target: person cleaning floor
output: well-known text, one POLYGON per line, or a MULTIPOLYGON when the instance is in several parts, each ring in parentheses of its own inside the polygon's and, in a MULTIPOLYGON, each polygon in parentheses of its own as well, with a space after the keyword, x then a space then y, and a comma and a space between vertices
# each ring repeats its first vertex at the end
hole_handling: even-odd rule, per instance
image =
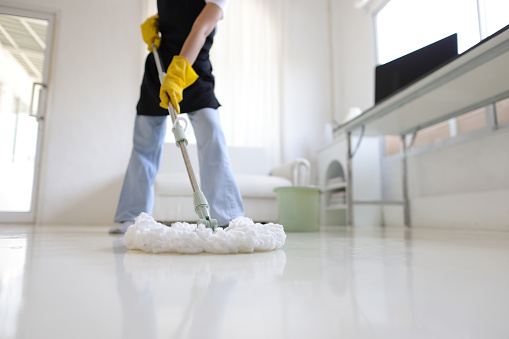
POLYGON ((151 214, 153 206, 153 184, 159 169, 166 130, 167 108, 171 104, 179 114, 187 112, 196 136, 202 190, 209 202, 211 217, 217 220, 219 226, 226 227, 231 220, 244 215, 242 199, 230 165, 225 139, 220 122, 218 109, 220 105, 214 93, 214 78, 208 52, 212 45, 217 23, 223 18, 228 0, 157 0, 158 14, 147 19, 141 26, 143 38, 152 53, 152 43, 156 45, 164 66, 169 65, 163 83, 160 85, 153 53, 147 56, 135 122, 132 152, 124 180, 114 221, 120 225, 110 229, 109 233, 124 234, 141 212, 151 214))

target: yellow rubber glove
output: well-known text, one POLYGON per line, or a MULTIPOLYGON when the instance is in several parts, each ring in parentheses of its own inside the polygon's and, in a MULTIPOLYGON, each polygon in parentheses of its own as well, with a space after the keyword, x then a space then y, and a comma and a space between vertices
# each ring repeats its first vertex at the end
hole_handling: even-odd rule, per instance
POLYGON ((148 50, 152 52, 152 44, 154 43, 158 49, 161 42, 161 38, 159 35, 159 18, 158 13, 145 21, 141 26, 142 35, 143 39, 148 45, 148 50))
POLYGON ((198 78, 198 76, 185 57, 179 56, 174 56, 170 65, 168 68, 167 73, 161 85, 160 94, 160 106, 164 108, 168 109, 170 100, 178 115, 180 113, 180 108, 179 104, 183 98, 183 90, 193 84, 198 78))

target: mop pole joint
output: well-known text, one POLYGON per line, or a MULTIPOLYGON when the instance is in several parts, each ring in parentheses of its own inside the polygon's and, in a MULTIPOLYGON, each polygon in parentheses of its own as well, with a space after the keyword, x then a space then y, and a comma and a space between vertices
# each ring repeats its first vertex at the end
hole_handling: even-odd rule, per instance
POLYGON ((172 134, 173 132, 175 139, 177 148, 178 147, 180 147, 180 143, 183 142, 184 142, 186 146, 188 143, 188 141, 185 135, 185 130, 177 121, 172 128, 172 134))

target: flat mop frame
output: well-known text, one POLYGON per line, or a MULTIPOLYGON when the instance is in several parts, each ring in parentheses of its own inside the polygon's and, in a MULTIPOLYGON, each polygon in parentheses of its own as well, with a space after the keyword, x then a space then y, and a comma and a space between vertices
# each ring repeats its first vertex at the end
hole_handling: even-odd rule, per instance
MULTIPOLYGON (((199 218, 197 224, 203 224, 208 228, 214 229, 218 226, 217 219, 210 219, 209 206, 206 197, 200 189, 194 173, 191 161, 190 161, 186 146, 188 142, 185 136, 185 130, 179 123, 179 121, 186 121, 182 118, 177 117, 177 113, 170 101, 168 111, 173 123, 172 131, 174 135, 176 143, 176 146, 180 148, 184 161, 193 191, 193 200, 195 211, 199 218)), ((166 74, 162 69, 160 57, 157 51, 157 47, 152 43, 152 47, 160 82, 162 84, 166 74)))

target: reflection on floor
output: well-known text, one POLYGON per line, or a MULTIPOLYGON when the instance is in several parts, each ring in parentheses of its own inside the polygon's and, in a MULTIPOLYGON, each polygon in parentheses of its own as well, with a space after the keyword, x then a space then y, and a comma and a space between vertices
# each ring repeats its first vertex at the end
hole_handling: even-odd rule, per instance
POLYGON ((107 235, 108 227, 18 226, 0 225, 0 338, 208 338, 392 338, 509 338, 509 233, 393 228, 361 228, 331 227, 312 233, 288 233, 286 245, 280 251, 233 255, 210 255, 150 254, 127 250, 122 236, 107 235))

